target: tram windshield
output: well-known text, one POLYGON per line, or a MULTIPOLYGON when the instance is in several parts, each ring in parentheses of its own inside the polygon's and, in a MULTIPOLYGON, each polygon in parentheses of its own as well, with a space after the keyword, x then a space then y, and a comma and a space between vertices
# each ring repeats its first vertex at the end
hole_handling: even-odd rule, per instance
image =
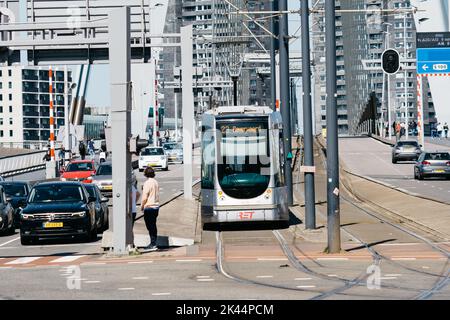
POLYGON ((241 199, 247 199, 256 197, 264 193, 268 186, 270 181, 269 135, 268 132, 268 118, 254 118, 256 119, 236 120, 225 120, 217 122, 218 135, 220 134, 220 158, 217 166, 219 183, 223 191, 231 197, 241 199))

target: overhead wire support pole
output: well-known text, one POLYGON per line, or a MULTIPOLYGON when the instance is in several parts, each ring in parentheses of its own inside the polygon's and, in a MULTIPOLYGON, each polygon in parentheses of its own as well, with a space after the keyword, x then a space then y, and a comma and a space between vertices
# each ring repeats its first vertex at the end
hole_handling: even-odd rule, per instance
POLYGON ((337 96, 336 87, 336 48, 335 19, 335 0, 326 0, 325 5, 326 51, 326 104, 327 150, 327 203, 328 253, 339 253, 341 248, 340 239, 340 201, 339 176, 338 141, 338 123, 336 103, 337 96))
MULTIPOLYGON (((283 124, 283 135, 285 162, 285 182, 287 187, 288 197, 288 205, 293 205, 292 170, 291 166, 292 162, 291 127, 291 121, 289 97, 290 94, 289 89, 290 85, 289 54, 288 16, 285 14, 280 18, 279 35, 279 45, 280 67, 280 92, 281 108, 280 106, 283 124)), ((282 11, 287 9, 287 0, 280 0, 279 4, 282 11)))
MULTIPOLYGON (((271 18, 271 29, 272 33, 276 36, 271 38, 270 58, 271 64, 270 62, 271 77, 270 75, 271 81, 271 98, 272 108, 275 112, 276 108, 277 94, 276 59, 276 53, 279 49, 278 40, 279 24, 278 17, 275 16, 271 18)), ((278 10, 278 0, 272 0, 272 10, 278 10)))
POLYGON ((308 0, 301 0, 301 4, 302 12, 301 16, 302 32, 302 69, 303 97, 303 112, 304 134, 304 166, 309 169, 305 171, 304 175, 305 221, 305 225, 306 229, 316 229, 315 212, 315 189, 314 166, 313 143, 312 120, 311 87, 310 53, 309 20, 308 0))

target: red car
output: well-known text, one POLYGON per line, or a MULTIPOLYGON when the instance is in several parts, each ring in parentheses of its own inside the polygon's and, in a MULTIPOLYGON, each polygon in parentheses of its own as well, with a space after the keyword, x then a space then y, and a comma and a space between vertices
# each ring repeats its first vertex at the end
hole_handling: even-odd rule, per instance
POLYGON ((74 160, 69 163, 65 169, 61 176, 61 181, 80 181, 88 183, 92 181, 87 179, 96 173, 95 164, 93 160, 74 160))

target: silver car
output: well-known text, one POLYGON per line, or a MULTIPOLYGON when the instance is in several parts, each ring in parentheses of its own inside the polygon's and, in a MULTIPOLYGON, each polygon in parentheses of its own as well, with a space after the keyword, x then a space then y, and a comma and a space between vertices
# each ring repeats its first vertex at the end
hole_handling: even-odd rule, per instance
POLYGON ((0 186, 0 234, 13 234, 15 230, 14 219, 14 209, 11 204, 7 201, 7 199, 3 186, 0 186))
MULTIPOLYGON (((108 161, 100 164, 97 170, 95 175, 91 177, 91 182, 97 185, 103 196, 112 197, 113 188, 112 173, 112 161, 108 161)), ((136 177, 133 170, 131 174, 132 176, 132 183, 136 183, 136 177)))
POLYGON ((426 177, 443 177, 450 180, 450 152, 423 152, 414 167, 414 175, 415 179, 422 180, 426 177))
POLYGON ((397 163, 397 161, 416 161, 419 157, 422 152, 421 147, 417 141, 408 141, 402 140, 404 141, 398 141, 394 146, 392 150, 392 163, 397 163))
POLYGON ((176 162, 183 163, 183 148, 182 144, 178 143, 167 143, 163 145, 164 151, 168 158, 169 163, 170 162, 176 162))

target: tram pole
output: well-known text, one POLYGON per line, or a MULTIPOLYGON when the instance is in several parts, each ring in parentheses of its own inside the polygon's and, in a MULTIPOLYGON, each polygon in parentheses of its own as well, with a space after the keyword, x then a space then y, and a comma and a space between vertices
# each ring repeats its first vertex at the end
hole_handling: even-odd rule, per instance
POLYGON ((302 71, 303 93, 303 107, 304 141, 304 164, 307 169, 304 174, 305 182, 304 188, 305 208, 305 225, 306 229, 316 229, 315 208, 315 185, 314 168, 313 143, 312 120, 311 89, 310 53, 309 20, 309 9, 308 0, 301 0, 301 12, 302 34, 302 71))
MULTIPOLYGON (((291 122, 289 98, 289 83, 290 79, 289 60, 289 46, 288 23, 288 17, 287 12, 281 16, 279 30, 279 45, 280 67, 280 88, 281 112, 283 124, 283 137, 285 153, 285 181, 288 191, 288 206, 293 204, 292 173, 291 165, 292 163, 291 128, 291 122)), ((280 11, 286 12, 288 8, 287 0, 282 0, 278 2, 280 11)))
POLYGON ((339 173, 338 146, 338 130, 337 119, 336 96, 336 46, 335 23, 335 0, 329 0, 325 2, 326 43, 326 92, 327 96, 326 105, 327 147, 327 216, 328 238, 328 253, 340 253, 340 232, 339 173))
MULTIPOLYGON (((276 63, 276 52, 279 50, 278 39, 272 36, 271 41, 270 56, 271 62, 270 66, 271 70, 271 101, 272 105, 271 106, 274 111, 276 111, 277 90, 276 63)), ((273 16, 271 19, 271 31, 275 36, 279 37, 279 22, 277 16, 273 16)), ((278 11, 278 0, 272 0, 272 11, 278 11)))

